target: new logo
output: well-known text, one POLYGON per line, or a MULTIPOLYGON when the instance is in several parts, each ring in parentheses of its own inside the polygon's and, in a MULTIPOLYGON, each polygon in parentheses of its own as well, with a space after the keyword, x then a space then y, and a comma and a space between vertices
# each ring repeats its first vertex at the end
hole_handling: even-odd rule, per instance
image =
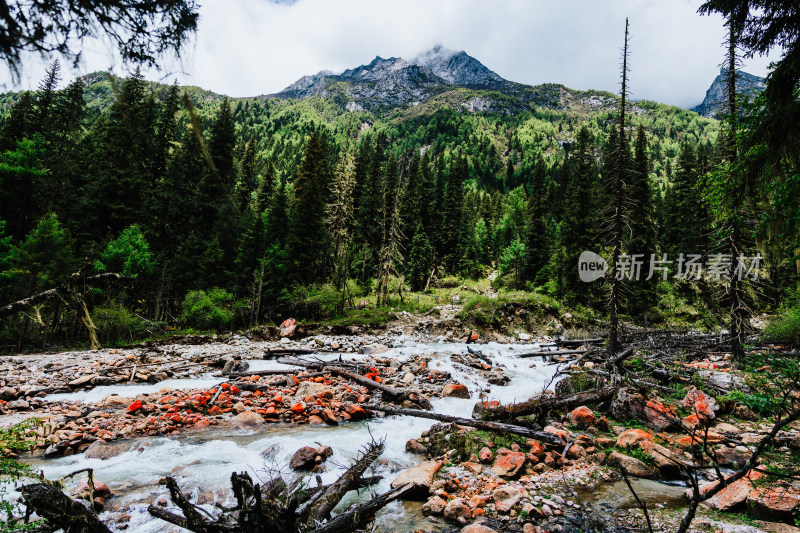
POLYGON ((603 277, 608 269, 608 263, 602 256, 590 251, 584 251, 579 255, 578 270, 580 278, 583 282, 591 282, 603 277))

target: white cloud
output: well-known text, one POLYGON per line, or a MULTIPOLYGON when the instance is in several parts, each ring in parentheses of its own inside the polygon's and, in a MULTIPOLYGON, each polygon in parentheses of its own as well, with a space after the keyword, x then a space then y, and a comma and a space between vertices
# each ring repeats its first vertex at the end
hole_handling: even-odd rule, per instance
MULTIPOLYGON (((339 71, 369 62, 375 55, 411 58, 435 44, 469 53, 506 79, 531 84, 554 82, 578 89, 618 90, 619 52, 626 15, 631 23, 630 85, 633 99, 644 98, 688 107, 699 103, 718 70, 724 54, 721 44, 725 34, 720 17, 697 15, 698 0, 570 0, 558 2, 539 0, 509 0, 493 2, 481 0, 292 0, 208 0, 203 4, 198 34, 181 62, 167 61, 162 72, 145 72, 147 78, 195 85, 234 97, 275 93, 301 76, 326 69, 339 71)), ((65 68, 64 77, 112 67, 119 73, 122 69, 105 44, 96 42, 87 45, 84 63, 78 71, 65 68)), ((34 56, 25 63, 22 83, 13 87, 9 73, 0 73, 0 82, 7 89, 36 87, 47 63, 34 56)), ((762 76, 767 73, 768 58, 757 58, 745 62, 744 70, 762 76)))

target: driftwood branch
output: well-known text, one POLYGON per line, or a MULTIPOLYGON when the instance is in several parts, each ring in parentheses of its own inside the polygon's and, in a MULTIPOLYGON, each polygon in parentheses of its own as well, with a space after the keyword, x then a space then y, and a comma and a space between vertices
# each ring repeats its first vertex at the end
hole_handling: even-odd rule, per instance
POLYGON ((328 365, 321 363, 303 361, 292 359, 281 359, 277 362, 285 364, 293 365, 326 372, 348 379, 368 388, 382 392, 385 398, 393 402, 400 402, 407 400, 417 403, 426 408, 430 408, 430 403, 414 391, 401 390, 373 380, 335 365, 328 365))
POLYGON ((617 391, 613 386, 577 393, 563 398, 537 397, 524 402, 506 405, 484 410, 482 414, 485 420, 509 420, 518 417, 541 413, 552 410, 572 408, 589 403, 596 403, 611 400, 617 391))
POLYGON ((509 433, 537 440, 550 445, 560 446, 564 444, 560 437, 550 433, 530 429, 525 427, 496 422, 464 418, 425 411, 412 409, 405 409, 382 406, 369 406, 369 410, 377 411, 392 414, 419 417, 471 427, 494 432, 500 432, 509 433))
POLYGON ((378 496, 331 519, 330 514, 347 492, 368 486, 380 480, 379 476, 365 477, 364 473, 380 455, 384 448, 384 441, 373 441, 365 446, 363 454, 332 484, 322 486, 320 478, 316 487, 308 487, 304 478, 300 477, 288 485, 281 477, 277 476, 261 485, 255 484, 247 472, 231 474, 231 486, 236 502, 236 507, 222 509, 222 515, 213 517, 202 508, 192 503, 181 490, 173 478, 167 477, 167 486, 172 502, 180 509, 180 513, 152 505, 147 509, 151 515, 193 532, 200 533, 293 533, 306 532, 345 533, 366 525, 374 516, 377 511, 406 492, 411 487, 404 487, 378 496))
POLYGON ((542 350, 544 351, 539 351, 523 353, 518 355, 519 359, 520 358, 544 357, 549 356, 556 356, 575 355, 584 354, 589 350, 564 350, 560 351, 556 350, 542 350))

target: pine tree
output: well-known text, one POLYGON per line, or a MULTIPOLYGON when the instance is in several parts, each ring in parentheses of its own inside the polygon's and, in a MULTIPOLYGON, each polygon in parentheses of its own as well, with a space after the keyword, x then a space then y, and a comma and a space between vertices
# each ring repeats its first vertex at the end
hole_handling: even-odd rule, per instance
POLYGON ((25 91, 20 94, 18 99, 12 107, 8 115, 3 122, 0 132, 0 151, 3 151, 15 148, 19 140, 31 136, 35 131, 34 127, 35 115, 34 99, 32 93, 28 91, 25 91))
MULTIPOLYGON (((649 162, 646 150, 647 140, 644 127, 640 125, 638 129, 634 152, 634 161, 628 184, 629 214, 628 220, 629 232, 624 246, 630 255, 641 254, 645 265, 650 265, 651 255, 653 260, 661 259, 656 249, 657 240, 656 231, 656 211, 653 192, 649 177, 649 162)), ((649 322, 648 315, 655 303, 657 283, 662 275, 656 270, 650 280, 645 279, 649 274, 649 269, 640 279, 635 281, 630 288, 627 304, 628 311, 635 316, 643 316, 645 325, 649 322)))
POLYGON ((377 260, 382 240, 383 226, 378 221, 382 220, 381 212, 382 192, 382 179, 383 153, 385 142, 383 134, 379 133, 373 142, 368 136, 361 142, 355 162, 354 171, 356 186, 354 243, 357 243, 354 252, 354 267, 361 283, 365 283, 375 275, 377 260))
POLYGON ((332 195, 332 200, 327 210, 327 220, 329 233, 331 237, 331 249, 333 256, 333 280, 340 293, 339 312, 343 311, 345 304, 353 219, 353 193, 355 185, 354 158, 350 145, 351 141, 348 133, 343 152, 335 174, 331 189, 332 195))
POLYGON ((257 304, 255 318, 260 317, 260 310, 263 306, 262 302, 266 300, 271 306, 288 294, 287 280, 288 274, 288 256, 286 246, 288 219, 288 207, 286 189, 286 185, 283 180, 279 180, 275 187, 269 208, 263 214, 266 239, 264 256, 260 263, 263 283, 257 304))
POLYGON ((378 258, 376 291, 378 295, 378 300, 381 305, 388 305, 388 287, 390 277, 397 274, 397 267, 403 259, 400 245, 402 238, 401 220, 399 211, 402 186, 402 182, 397 174, 396 162, 392 154, 386 165, 386 172, 382 190, 382 220, 384 232, 378 258))
POLYGON ((240 164, 239 180, 236 187, 237 200, 240 211, 244 210, 245 207, 250 201, 252 193, 256 190, 259 184, 259 167, 256 155, 256 139, 251 135, 245 145, 240 164))
POLYGON ((302 161, 293 185, 293 197, 290 204, 290 225, 287 243, 292 277, 296 283, 307 284, 319 281, 323 273, 327 239, 324 198, 328 195, 325 189, 327 181, 326 177, 325 148, 319 135, 314 131, 307 144, 302 161))
POLYGON ((51 132, 53 125, 52 118, 53 118, 57 87, 60 80, 60 64, 57 58, 51 65, 46 74, 44 80, 40 83, 38 92, 36 105, 37 109, 36 120, 36 130, 42 132, 51 132))
POLYGON ((564 189, 564 204, 561 227, 559 232, 560 240, 559 245, 563 250, 559 256, 561 260, 558 266, 559 293, 568 300, 588 304, 590 295, 585 284, 579 279, 577 269, 579 256, 583 251, 592 250, 596 244, 597 231, 593 195, 595 191, 597 178, 597 170, 594 153, 594 143, 587 128, 583 127, 578 133, 574 153, 569 162, 566 183, 564 189))
POLYGON ((31 138, 25 138, 18 141, 14 149, 0 153, 0 219, 5 219, 7 231, 18 239, 33 228, 42 213, 42 197, 47 191, 46 183, 48 174, 45 164, 45 144, 40 135, 36 134, 31 138))
POLYGON ((408 259, 407 279, 412 291, 420 291, 426 288, 427 282, 432 265, 434 251, 424 230, 420 221, 418 221, 410 247, 408 259))
POLYGON ((234 178, 234 149, 236 142, 234 122, 229 99, 225 98, 220 106, 210 131, 209 152, 221 182, 218 186, 228 190, 232 187, 234 178))
POLYGON ((467 172, 467 163, 464 156, 458 154, 453 159, 448 174, 442 209, 442 221, 440 230, 442 247, 441 251, 447 271, 453 273, 457 271, 459 259, 462 251, 459 246, 459 229, 461 229, 464 193, 464 182, 467 172))
POLYGON ((702 172, 693 147, 690 143, 684 142, 681 146, 678 156, 674 182, 665 194, 664 205, 664 224, 662 234, 662 246, 665 253, 677 258, 679 254, 704 254, 708 250, 710 229, 708 211, 697 192, 699 177, 702 172))
POLYGON ((84 183, 75 184, 82 194, 75 217, 79 219, 81 235, 96 237, 116 234, 137 221, 143 212, 153 184, 152 156, 155 152, 156 129, 155 102, 147 90, 142 76, 138 71, 123 81, 109 110, 93 126, 88 138, 87 155, 89 163, 84 183))
POLYGON ((62 283, 73 271, 74 261, 71 237, 63 227, 54 213, 49 213, 42 217, 34 228, 28 233, 20 244, 17 256, 17 268, 24 272, 20 284, 24 295, 32 295, 62 283))

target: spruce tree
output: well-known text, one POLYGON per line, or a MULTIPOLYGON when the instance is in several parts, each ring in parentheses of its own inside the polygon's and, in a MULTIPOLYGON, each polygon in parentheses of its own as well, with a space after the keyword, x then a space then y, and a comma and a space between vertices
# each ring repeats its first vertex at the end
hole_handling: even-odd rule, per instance
POLYGON ((638 129, 634 152, 633 168, 629 180, 627 197, 629 201, 628 236, 624 244, 628 254, 640 254, 646 267, 641 278, 630 285, 626 307, 630 314, 643 317, 646 326, 649 322, 649 312, 655 303, 657 285, 663 274, 655 270, 650 280, 644 279, 648 276, 651 258, 656 261, 662 259, 657 249, 656 220, 656 212, 653 192, 649 177, 649 162, 646 150, 647 140, 644 127, 640 125, 638 129))
POLYGON ((52 131, 54 110, 57 88, 60 81, 60 64, 57 58, 51 65, 39 87, 36 105, 37 109, 36 120, 36 130, 42 132, 48 132, 52 131))
POLYGON ((320 281, 323 272, 327 241, 327 235, 325 219, 325 204, 324 199, 327 195, 325 188, 327 182, 326 175, 325 148, 318 133, 314 132, 307 143, 302 161, 293 185, 293 195, 290 205, 288 244, 290 272, 295 283, 306 284, 320 281))
POLYGON ((457 271, 462 251, 459 246, 459 229, 461 229, 464 193, 464 182, 467 172, 467 162, 463 155, 457 153, 449 168, 442 209, 442 219, 440 231, 443 258, 445 266, 448 272, 453 273, 457 271))
POLYGON ((407 279, 412 290, 415 291, 420 291, 426 288, 427 283, 432 266, 434 250, 430 243, 427 235, 422 226, 422 222, 418 221, 410 247, 408 256, 407 279))
POLYGON ((347 295, 346 294, 353 220, 353 191, 355 186, 354 163, 354 158, 351 148, 351 141, 348 127, 348 137, 333 179, 331 190, 332 194, 332 200, 327 209, 327 218, 329 233, 331 237, 331 244, 333 272, 333 279, 341 296, 339 303, 339 312, 343 311, 347 295))
POLYGON ((587 128, 583 127, 578 131, 576 146, 568 165, 568 172, 564 189, 564 204, 561 227, 559 232, 558 279, 559 294, 569 300, 586 304, 590 303, 591 294, 586 285, 578 276, 578 258, 583 251, 596 251, 597 233, 594 197, 597 180, 597 167, 594 154, 594 142, 587 128))
POLYGON ((3 151, 15 148, 18 141, 24 138, 29 137, 36 131, 34 127, 35 117, 34 97, 30 91, 23 91, 19 96, 18 100, 14 104, 4 121, 0 130, 0 151, 3 151))

